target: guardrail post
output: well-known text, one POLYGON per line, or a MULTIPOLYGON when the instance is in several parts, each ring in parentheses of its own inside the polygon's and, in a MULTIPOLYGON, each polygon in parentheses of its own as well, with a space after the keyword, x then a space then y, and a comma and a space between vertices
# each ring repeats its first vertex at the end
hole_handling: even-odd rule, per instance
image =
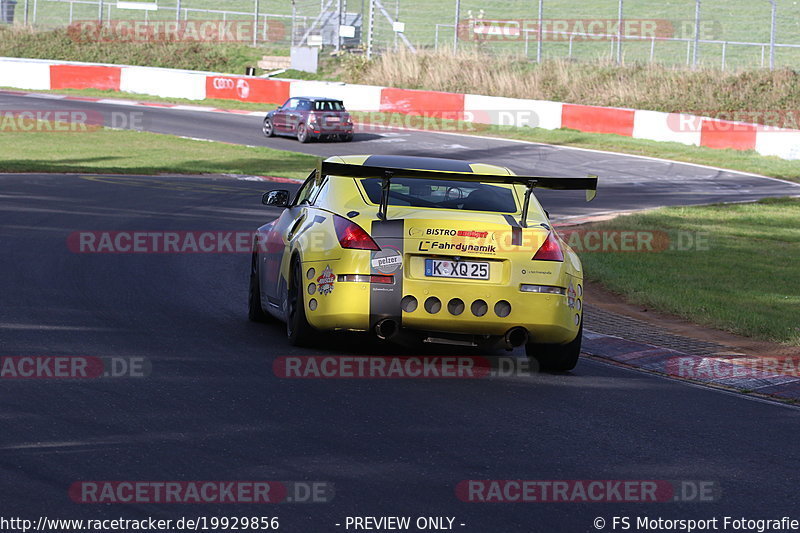
POLYGON ((654 59, 655 45, 655 36, 651 38, 650 58, 650 63, 653 63, 654 59))

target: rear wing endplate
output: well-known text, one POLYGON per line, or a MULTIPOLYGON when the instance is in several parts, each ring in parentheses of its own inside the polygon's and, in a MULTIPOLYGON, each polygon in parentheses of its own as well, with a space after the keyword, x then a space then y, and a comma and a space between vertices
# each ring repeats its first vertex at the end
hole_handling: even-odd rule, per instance
POLYGON ((525 228, 530 197, 534 188, 558 190, 586 190, 586 202, 593 200, 596 195, 598 177, 593 175, 585 177, 565 177, 497 175, 428 170, 415 170, 399 168, 356 165, 322 161, 319 170, 319 176, 331 175, 347 177, 376 178, 382 178, 382 192, 378 215, 379 219, 386 220, 388 205, 389 187, 393 178, 429 179, 488 183, 521 184, 527 187, 520 224, 525 228))

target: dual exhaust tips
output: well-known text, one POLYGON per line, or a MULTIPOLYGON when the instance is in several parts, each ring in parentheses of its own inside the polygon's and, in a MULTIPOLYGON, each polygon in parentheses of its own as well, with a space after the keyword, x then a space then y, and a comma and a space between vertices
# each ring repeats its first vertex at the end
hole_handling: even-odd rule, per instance
MULTIPOLYGON (((524 328, 519 326, 510 329, 503 335, 502 344, 507 350, 526 345, 529 338, 528 331, 524 328)), ((375 333, 378 339, 383 340, 390 340, 400 333, 400 327, 396 320, 392 319, 382 319, 375 325, 375 333)))

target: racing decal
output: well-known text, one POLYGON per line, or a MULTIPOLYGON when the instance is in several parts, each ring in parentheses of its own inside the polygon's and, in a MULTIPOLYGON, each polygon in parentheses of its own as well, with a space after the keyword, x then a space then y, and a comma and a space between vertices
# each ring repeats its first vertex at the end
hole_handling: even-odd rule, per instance
POLYGON ((329 265, 328 264, 321 274, 317 277, 318 291, 322 295, 326 295, 330 294, 333 290, 336 277, 329 265))
POLYGON ((495 236, 493 232, 486 231, 464 230, 458 230, 446 228, 425 228, 411 227, 408 231, 409 236, 416 237, 428 236, 435 237, 444 236, 466 238, 495 240, 495 236))
POLYGON ((377 220, 372 222, 371 235, 381 250, 371 252, 370 260, 372 274, 394 275, 394 284, 376 283, 370 283, 370 326, 374 327, 377 322, 386 318, 391 318, 401 325, 402 313, 400 305, 403 295, 403 276, 404 268, 403 261, 405 228, 403 220, 395 220, 381 221, 377 220))
POLYGON ((402 253, 394 247, 388 247, 372 254, 371 263, 372 273, 388 274, 392 274, 402 267, 403 263, 402 253))
POLYGON ((425 240, 420 242, 418 247, 419 251, 426 252, 455 251, 465 253, 470 252, 477 253, 496 254, 496 245, 483 245, 467 244, 460 242, 447 242, 429 241, 425 240))
POLYGON ((567 290, 567 302, 570 309, 574 308, 576 304, 576 291, 571 280, 567 290))
POLYGON ((511 245, 516 246, 522 246, 522 229, 512 215, 504 215, 504 217, 512 228, 512 232, 511 245))

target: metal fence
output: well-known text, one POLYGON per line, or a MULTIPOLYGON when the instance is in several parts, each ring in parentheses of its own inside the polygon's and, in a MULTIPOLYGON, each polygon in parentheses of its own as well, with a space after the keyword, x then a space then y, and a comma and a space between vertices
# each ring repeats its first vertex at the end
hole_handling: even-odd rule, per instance
POLYGON ((605 59, 620 62, 638 62, 725 68, 760 67, 800 67, 800 3, 796 0, 598 0, 580 3, 569 0, 154 0, 135 2, 92 0, 18 0, 16 21, 41 27, 64 26, 72 21, 93 19, 184 20, 212 19, 258 21, 252 44, 267 42, 362 51, 368 55, 401 48, 410 50, 429 49, 516 54, 537 62, 556 57, 578 60, 605 59), (151 9, 135 9, 143 4, 151 9))

